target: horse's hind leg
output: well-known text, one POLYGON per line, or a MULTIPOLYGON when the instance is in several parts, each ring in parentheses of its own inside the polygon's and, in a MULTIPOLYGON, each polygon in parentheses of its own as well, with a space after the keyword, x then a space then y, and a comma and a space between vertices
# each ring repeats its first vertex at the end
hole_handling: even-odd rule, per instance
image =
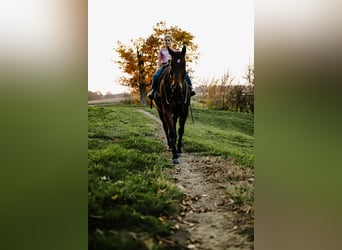
POLYGON ((182 115, 180 118, 179 123, 178 136, 177 151, 180 155, 182 153, 182 149, 183 145, 182 140, 184 133, 185 124, 187 117, 187 113, 186 115, 182 115))

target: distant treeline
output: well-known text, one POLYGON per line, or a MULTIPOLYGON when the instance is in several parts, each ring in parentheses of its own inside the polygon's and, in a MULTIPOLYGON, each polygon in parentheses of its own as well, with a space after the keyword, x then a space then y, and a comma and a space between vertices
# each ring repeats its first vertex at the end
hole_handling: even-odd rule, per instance
MULTIPOLYGON (((224 85, 211 82, 210 84, 203 84, 195 88, 196 94, 192 99, 197 102, 204 107, 211 109, 232 111, 235 112, 241 112, 254 113, 254 84, 242 85, 234 85, 230 84, 224 85)), ((139 96, 135 94, 125 93, 116 94, 108 93, 104 95, 100 92, 94 92, 88 91, 88 99, 89 103, 95 103, 95 101, 102 101, 106 102, 105 100, 113 102, 121 102, 129 104, 133 104, 138 105, 140 101, 139 96)))
POLYGON ((109 99, 118 98, 127 98, 131 95, 128 93, 124 93, 116 94, 108 93, 104 95, 100 92, 98 91, 94 92, 88 91, 88 101, 97 100, 109 99))
POLYGON ((202 85, 197 88, 198 92, 200 92, 196 96, 196 100, 204 106, 211 109, 226 110, 236 112, 241 112, 254 113, 254 85, 226 85, 212 84, 210 85, 202 85))

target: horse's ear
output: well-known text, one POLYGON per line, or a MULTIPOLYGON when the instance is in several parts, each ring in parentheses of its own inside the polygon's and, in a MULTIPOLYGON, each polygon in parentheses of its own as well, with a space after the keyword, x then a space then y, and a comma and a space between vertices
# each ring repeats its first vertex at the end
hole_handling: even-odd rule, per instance
POLYGON ((186 52, 186 47, 187 46, 183 45, 182 52, 183 58, 185 56, 186 52))

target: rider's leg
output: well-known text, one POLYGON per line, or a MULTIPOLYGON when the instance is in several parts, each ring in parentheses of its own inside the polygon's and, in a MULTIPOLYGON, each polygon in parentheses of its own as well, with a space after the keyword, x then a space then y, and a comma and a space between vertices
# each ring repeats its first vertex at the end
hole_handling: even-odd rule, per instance
POLYGON ((149 91, 148 96, 151 100, 152 99, 154 98, 154 94, 158 87, 157 85, 158 83, 159 78, 164 69, 164 67, 160 67, 154 75, 152 81, 152 88, 150 92, 149 91))

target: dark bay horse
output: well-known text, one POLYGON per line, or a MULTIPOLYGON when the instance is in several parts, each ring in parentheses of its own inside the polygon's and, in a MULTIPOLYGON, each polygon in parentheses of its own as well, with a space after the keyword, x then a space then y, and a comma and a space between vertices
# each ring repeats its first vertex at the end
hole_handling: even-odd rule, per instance
POLYGON ((181 52, 175 52, 167 48, 172 58, 168 66, 162 74, 159 86, 159 90, 160 96, 154 100, 154 104, 158 110, 159 116, 162 122, 168 144, 172 152, 173 163, 177 164, 179 163, 178 159, 182 151, 182 141, 185 125, 189 111, 189 108, 191 96, 190 88, 186 82, 186 62, 185 60, 186 48, 184 45, 181 52), (176 146, 177 137, 176 128, 178 118, 179 119, 178 142, 176 146))

